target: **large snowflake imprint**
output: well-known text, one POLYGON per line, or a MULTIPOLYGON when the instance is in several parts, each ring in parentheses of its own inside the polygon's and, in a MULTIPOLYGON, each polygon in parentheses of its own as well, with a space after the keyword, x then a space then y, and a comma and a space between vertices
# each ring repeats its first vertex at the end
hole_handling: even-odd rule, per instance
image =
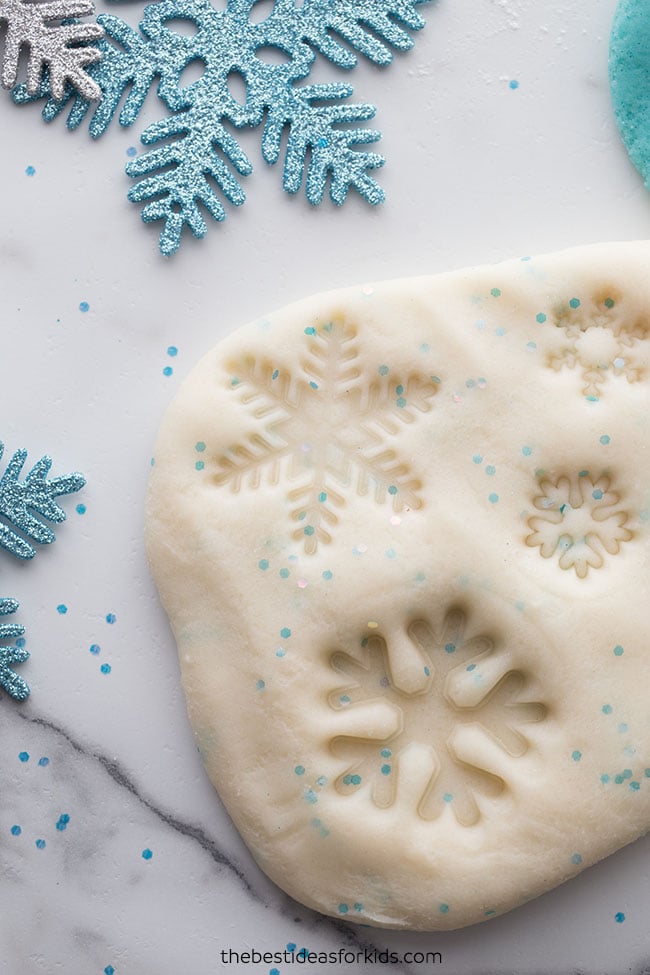
POLYGON ((361 496, 372 494, 379 505, 390 498, 394 511, 421 507, 420 481, 411 474, 410 466, 389 443, 402 426, 414 422, 419 414, 427 412, 440 381, 412 373, 402 378, 393 377, 386 366, 380 366, 373 379, 361 367, 355 329, 348 325, 335 321, 320 328, 306 327, 307 349, 301 367, 295 374, 268 359, 251 358, 233 365, 232 389, 257 423, 247 439, 216 459, 216 483, 230 486, 233 491, 257 488, 264 480, 273 486, 286 479, 286 499, 294 525, 293 538, 303 542, 306 553, 315 553, 319 543, 329 543, 350 490, 361 496))
POLYGON ((626 526, 628 515, 620 506, 620 496, 610 489, 610 477, 603 475, 594 480, 588 471, 582 471, 576 476, 562 476, 555 483, 549 479, 542 480, 539 486, 542 493, 533 499, 534 505, 542 514, 528 518, 528 525, 532 530, 525 540, 529 547, 539 547, 541 556, 548 559, 559 552, 559 567, 567 570, 574 569, 578 578, 585 578, 590 568, 598 568, 603 565, 605 552, 613 555, 618 553, 622 542, 630 540, 634 535, 626 526))
POLYGON ((625 313, 622 297, 611 288, 611 293, 605 290, 584 303, 579 298, 574 298, 557 310, 552 320, 558 330, 559 339, 549 357, 548 365, 556 371, 566 368, 579 371, 583 384, 582 392, 588 399, 599 399, 605 382, 612 377, 624 377, 628 383, 638 382, 647 373, 648 359, 648 338, 650 331, 650 320, 645 316, 630 316, 625 313))
POLYGON ((344 765, 335 785, 342 796, 363 788, 370 789, 375 805, 385 808, 397 803, 409 805, 424 819, 434 819, 449 807, 462 825, 471 826, 480 819, 479 796, 497 796, 504 788, 504 778, 494 772, 501 756, 521 757, 529 746, 518 725, 541 720, 547 715, 544 704, 526 701, 522 693, 527 680, 522 671, 509 669, 509 663, 491 638, 484 635, 466 636, 467 616, 460 608, 450 608, 437 634, 426 619, 415 620, 403 634, 387 638, 379 634, 364 640, 361 660, 341 651, 333 654, 331 664, 343 681, 329 696, 329 705, 337 714, 331 748, 344 765))

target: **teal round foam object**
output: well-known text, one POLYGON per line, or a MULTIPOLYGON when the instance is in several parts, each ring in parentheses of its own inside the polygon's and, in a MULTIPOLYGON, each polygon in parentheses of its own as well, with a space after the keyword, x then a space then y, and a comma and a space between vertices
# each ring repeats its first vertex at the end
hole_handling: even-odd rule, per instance
POLYGON ((624 143, 632 161, 642 176, 646 187, 650 190, 650 0, 620 0, 614 19, 610 40, 609 69, 611 93, 616 120, 624 143))

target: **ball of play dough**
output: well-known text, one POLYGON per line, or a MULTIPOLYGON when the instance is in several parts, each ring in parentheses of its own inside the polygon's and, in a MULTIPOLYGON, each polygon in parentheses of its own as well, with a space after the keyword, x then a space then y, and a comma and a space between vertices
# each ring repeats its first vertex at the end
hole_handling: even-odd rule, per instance
POLYGON ((610 42, 610 57, 609 61, 611 94, 616 120, 624 143, 632 161, 641 174, 646 185, 650 188, 650 0, 620 0, 614 20, 610 42))
POLYGON ((650 243, 594 246, 495 266, 332 292, 303 301, 237 330, 204 358, 185 381, 162 422, 148 494, 146 528, 150 564, 177 640, 189 715, 207 771, 259 866, 293 897, 320 912, 373 925, 418 929, 455 928, 496 916, 559 884, 643 833, 650 824, 650 616, 650 243))

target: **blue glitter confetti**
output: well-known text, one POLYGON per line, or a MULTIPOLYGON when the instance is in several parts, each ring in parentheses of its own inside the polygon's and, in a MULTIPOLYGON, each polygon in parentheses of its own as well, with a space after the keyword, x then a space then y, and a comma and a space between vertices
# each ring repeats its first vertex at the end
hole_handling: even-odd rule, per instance
POLYGON ((28 165, 25 170, 25 174, 30 177, 34 176, 36 174, 36 170, 34 166, 30 165, 28 165))
POLYGON ((19 760, 21 763, 25 763, 29 761, 30 757, 28 752, 24 751, 21 751, 18 756, 19 760))
POLYGON ((153 857, 153 853, 151 849, 147 848, 145 848, 142 852, 141 854, 142 858, 146 861, 150 861, 153 857))
POLYGON ((88 302, 84 300, 79 303, 79 309, 82 313, 86 313, 90 310, 90 306, 88 302))
MULTIPOLYGON (((153 148, 126 162, 126 173, 136 181, 127 197, 142 206, 143 222, 165 221, 160 238, 160 252, 169 256, 178 249, 185 226, 199 239, 206 235, 205 211, 217 222, 227 217, 222 199, 237 207, 246 201, 241 179, 252 174, 253 166, 229 128, 262 127, 262 158, 275 165, 284 151, 283 189, 295 195, 303 185, 310 204, 319 205, 328 186, 333 203, 342 205, 352 187, 371 205, 381 204, 385 195, 371 173, 385 164, 382 156, 363 147, 378 142, 380 133, 361 124, 375 117, 375 106, 348 102, 354 88, 344 82, 299 85, 310 73, 318 57, 346 70, 356 67, 359 53, 378 66, 389 65, 394 51, 405 52, 414 46, 412 34, 426 25, 417 8, 428 0, 314 0, 297 6, 293 0, 278 0, 266 19, 252 19, 250 0, 226 0, 225 9, 217 9, 207 0, 166 0, 146 7, 139 32, 111 13, 97 17, 106 34, 97 44, 102 60, 88 70, 104 95, 93 112, 88 101, 71 90, 57 101, 50 97, 41 113, 47 122, 69 109, 67 127, 75 130, 90 113, 90 133, 95 139, 105 132, 119 110, 120 125, 134 125, 152 86, 171 114, 148 126, 141 135, 142 145, 153 148), (182 85, 184 69, 199 61, 204 73, 189 85, 182 85), (174 21, 189 21, 197 28, 193 36, 173 30, 174 21), (246 87, 245 96, 237 97, 232 90, 233 75, 246 87)), ((22 85, 12 93, 19 105, 33 100, 22 85)), ((44 82, 38 97, 50 95, 44 82)))
POLYGON ((614 916, 614 920, 619 924, 624 922, 626 918, 625 914, 622 912, 617 912, 614 916))
POLYGON ((116 616, 114 613, 110 612, 106 615, 105 620, 107 624, 112 625, 116 622, 116 616))
POLYGON ((106 663, 105 663, 100 666, 100 670, 102 674, 106 674, 104 675, 110 674, 112 669, 110 664, 106 663))
POLYGON ((10 828, 11 835, 16 836, 16 837, 21 835, 22 831, 22 829, 19 825, 15 824, 16 825, 12 825, 11 830, 10 828))
POLYGON ((40 850, 44 849, 46 846, 46 842, 44 839, 40 838, 35 841, 35 846, 40 850))

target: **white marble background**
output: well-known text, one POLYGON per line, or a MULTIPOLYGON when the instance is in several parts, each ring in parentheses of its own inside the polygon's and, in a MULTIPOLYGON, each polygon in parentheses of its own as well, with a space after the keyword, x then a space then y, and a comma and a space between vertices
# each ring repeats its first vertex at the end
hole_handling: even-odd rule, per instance
MULTIPOLYGON (((17 597, 31 659, 19 669, 33 690, 23 706, 0 695, 0 972, 4 975, 213 975, 217 973, 372 972, 460 975, 635 974, 650 969, 650 840, 641 840, 562 887, 498 920, 464 931, 429 936, 377 931, 323 918, 290 901, 258 872, 204 775, 185 716, 174 645, 147 569, 142 542, 142 502, 153 439, 162 410, 198 356, 238 324, 310 292, 379 278, 425 273, 600 240, 648 237, 650 201, 617 136, 608 95, 607 45, 616 0, 438 0, 426 10, 428 25, 414 49, 384 72, 364 64, 355 73, 356 99, 375 102, 388 163, 379 176, 389 201, 376 212, 352 197, 342 212, 325 203, 319 212, 281 192, 279 174, 260 162, 258 132, 245 142, 257 170, 245 183, 249 202, 199 243, 189 239, 171 262, 158 256, 156 230, 142 225, 136 206, 127 202, 123 165, 138 133, 115 130, 94 144, 85 132, 42 124, 34 107, 19 109, 0 91, 0 436, 8 454, 25 446, 32 462, 46 452, 54 458, 53 474, 82 470, 88 483, 81 495, 64 500, 69 519, 57 530, 57 542, 25 565, 0 552, 1 594, 17 597), (318 952, 388 948, 397 952, 440 951, 442 962, 385 964, 224 963, 221 951, 283 952, 288 944, 318 952)), ((135 24, 140 4, 118 5, 135 24)))

